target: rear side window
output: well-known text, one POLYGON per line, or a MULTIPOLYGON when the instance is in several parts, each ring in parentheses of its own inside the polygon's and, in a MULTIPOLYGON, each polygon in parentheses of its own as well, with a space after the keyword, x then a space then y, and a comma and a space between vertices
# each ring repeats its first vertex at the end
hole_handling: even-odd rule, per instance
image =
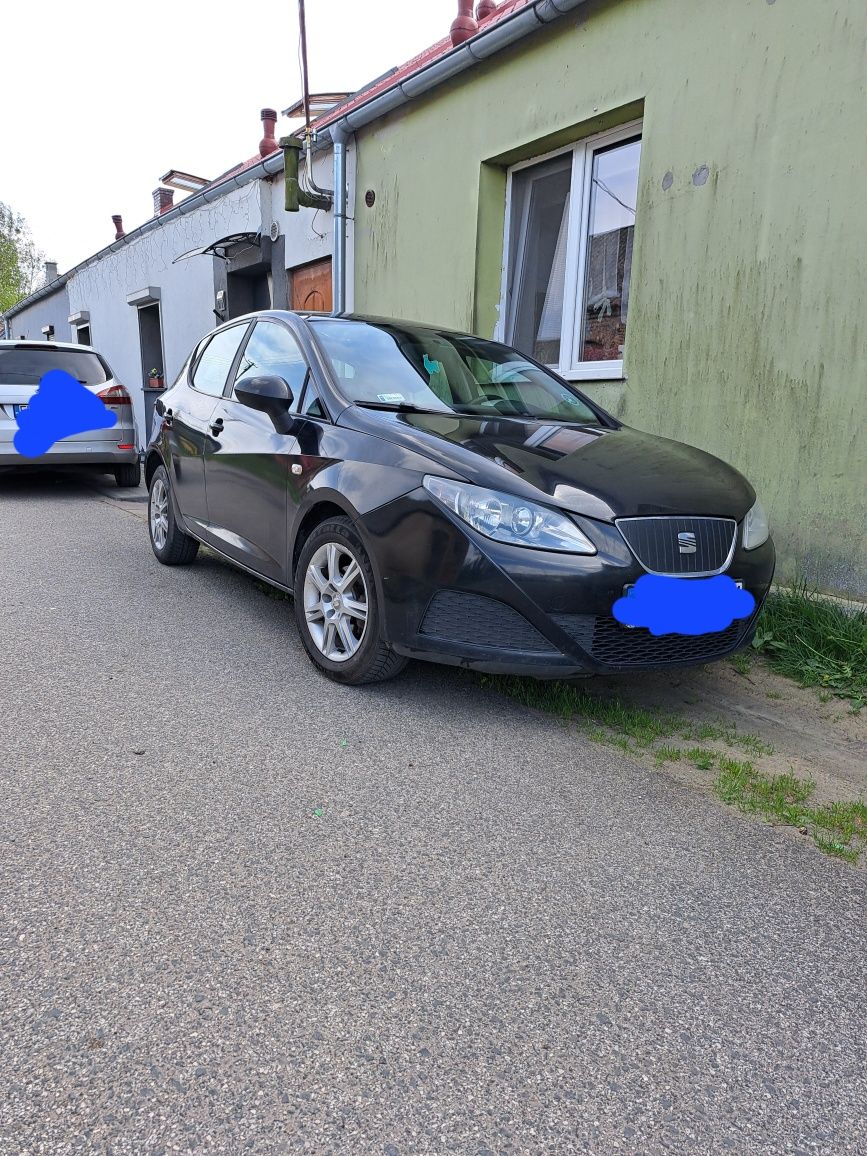
POLYGON ((240 324, 219 332, 211 338, 200 357, 192 374, 192 385, 199 391, 215 396, 222 396, 228 375, 247 328, 246 324, 240 324))
POLYGON ((106 362, 97 353, 35 346, 19 346, 0 349, 0 381, 9 383, 38 385, 42 377, 51 370, 59 369, 68 373, 75 379, 88 386, 103 384, 113 376, 106 362))

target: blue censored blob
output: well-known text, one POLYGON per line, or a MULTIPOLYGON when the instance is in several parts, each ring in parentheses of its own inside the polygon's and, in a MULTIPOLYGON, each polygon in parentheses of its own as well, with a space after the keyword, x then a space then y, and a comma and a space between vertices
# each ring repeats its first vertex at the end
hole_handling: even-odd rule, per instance
POLYGON ((725 630, 736 619, 748 617, 755 608, 755 599, 749 592, 739 589, 734 580, 724 575, 703 579, 686 579, 666 576, 644 575, 638 579, 628 596, 619 598, 613 605, 613 616, 624 625, 648 628, 652 635, 672 634, 697 635, 725 630))
POLYGON ((32 397, 26 409, 19 412, 16 417, 18 428, 14 438, 15 449, 24 456, 36 457, 46 453, 57 440, 88 431, 110 428, 117 424, 117 415, 109 410, 102 401, 68 373, 62 370, 52 370, 43 375, 36 393, 32 397))

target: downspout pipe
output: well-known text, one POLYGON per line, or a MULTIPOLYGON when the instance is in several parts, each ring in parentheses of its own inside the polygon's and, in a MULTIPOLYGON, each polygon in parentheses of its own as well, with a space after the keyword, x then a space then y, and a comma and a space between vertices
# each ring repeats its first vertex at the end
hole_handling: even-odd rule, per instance
POLYGON ((333 146, 334 188, 333 238, 333 313, 338 316, 346 311, 346 294, 347 268, 346 261, 348 206, 348 199, 346 161, 346 147, 350 135, 340 123, 331 127, 331 138, 333 146))
POLYGON ((489 29, 481 28, 478 33, 442 58, 324 127, 319 138, 332 141, 334 170, 333 311, 335 315, 346 311, 346 253, 348 216, 346 174, 346 144, 356 130, 407 104, 413 99, 470 68, 478 62, 510 46, 541 27, 556 20, 581 6, 587 0, 536 0, 489 29))
POLYGON ((299 161, 303 143, 298 137, 289 135, 280 138, 279 144, 284 156, 285 206, 287 212, 298 212, 300 207, 328 210, 332 208, 333 198, 329 193, 312 193, 301 187, 298 177, 299 169, 299 161))

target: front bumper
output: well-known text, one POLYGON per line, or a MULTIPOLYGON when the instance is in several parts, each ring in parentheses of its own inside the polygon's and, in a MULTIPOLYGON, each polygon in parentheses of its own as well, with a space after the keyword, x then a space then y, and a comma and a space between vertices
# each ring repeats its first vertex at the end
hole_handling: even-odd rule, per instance
POLYGON ((612 607, 626 586, 645 574, 613 524, 575 518, 598 548, 595 556, 568 555, 511 546, 484 538, 450 516, 421 489, 360 518, 359 527, 379 565, 384 636, 399 654, 486 672, 556 678, 702 664, 734 652, 751 640, 758 614, 773 577, 775 557, 772 541, 753 551, 736 550, 726 574, 741 581, 757 602, 755 613, 718 634, 652 636, 646 629, 622 627, 612 616, 612 607))

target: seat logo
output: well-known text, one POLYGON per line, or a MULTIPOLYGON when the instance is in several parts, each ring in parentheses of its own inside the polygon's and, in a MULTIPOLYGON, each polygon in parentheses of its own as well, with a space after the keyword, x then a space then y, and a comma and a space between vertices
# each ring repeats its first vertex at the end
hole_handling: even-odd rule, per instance
POLYGON ((696 540, 696 535, 692 532, 679 532, 677 537, 680 554, 695 554, 697 549, 696 540))

